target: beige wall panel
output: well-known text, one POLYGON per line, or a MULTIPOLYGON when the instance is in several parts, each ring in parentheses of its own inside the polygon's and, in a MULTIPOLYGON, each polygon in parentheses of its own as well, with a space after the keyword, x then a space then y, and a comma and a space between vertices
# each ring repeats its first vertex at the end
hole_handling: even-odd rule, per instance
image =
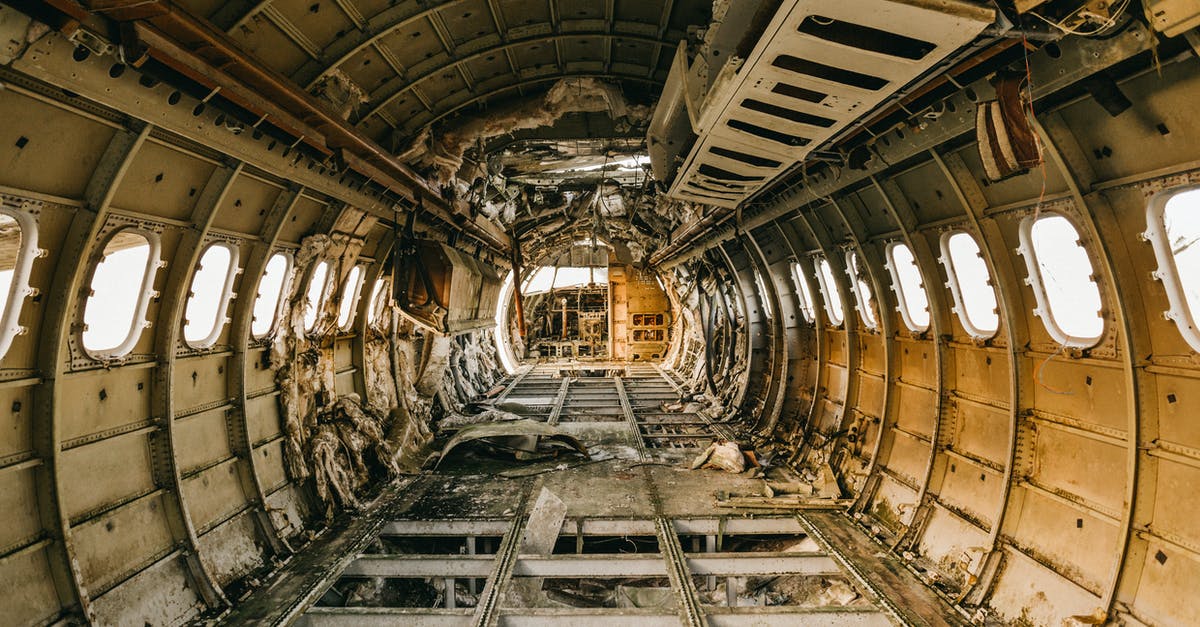
POLYGON ((65 451, 61 458, 62 496, 66 513, 72 517, 128 498, 134 495, 146 492, 154 488, 147 433, 119 436, 65 451))
POLYGON ((118 367, 111 370, 95 370, 68 375, 67 393, 63 394, 61 418, 63 441, 67 442, 88 436, 103 433, 108 430, 149 421, 151 414, 151 392, 154 376, 153 368, 142 367, 118 367))
POLYGON ((112 204, 119 209, 176 220, 188 220, 216 166, 155 142, 147 141, 143 145, 118 189, 112 204))
POLYGON ((947 503, 971 514, 981 520, 992 523, 997 509, 1003 497, 1005 484, 1003 477, 997 474, 994 470, 988 469, 970 461, 955 457, 947 461, 944 482, 940 491, 939 498, 947 503))
POLYGON ((1112 570, 1114 557, 1117 553, 1119 534, 1116 523, 1087 513, 1077 507, 1069 505, 1027 488, 1017 488, 1023 490, 1024 502, 1013 533, 1014 541, 1018 546, 1026 547, 1047 559, 1073 580, 1094 590, 1100 590, 1112 570))
POLYGON ((997 352, 971 348, 953 347, 956 366, 955 388, 964 393, 1005 402, 1009 400, 1009 366, 1007 357, 997 352))
POLYGON ((325 205, 306 197, 301 197, 297 201, 290 217, 282 224, 278 241, 298 244, 303 237, 308 234, 310 229, 320 218, 325 211, 330 210, 325 205))
POLYGON ((1196 582, 1200 581, 1200 562, 1195 554, 1188 554, 1175 547, 1151 538, 1145 556, 1140 583, 1135 600, 1136 616, 1149 619, 1161 625, 1200 625, 1200 606, 1193 602, 1196 594, 1196 582))
POLYGON ((48 548, 21 551, 0 559, 0 588, 3 592, 4 602, 0 607, 0 622, 9 625, 21 625, 38 624, 54 616, 59 610, 60 605, 49 567, 47 551, 59 550, 51 544, 48 548))
POLYGON ((32 449, 32 423, 33 418, 32 388, 27 386, 0 389, 0 459, 25 453, 32 449))
POLYGON ((1200 546, 1200 499, 1196 499, 1196 493, 1200 486, 1200 468, 1179 463, 1161 458, 1158 462, 1158 481, 1152 527, 1156 530, 1177 536, 1194 546, 1200 546))
POLYGON ((827 397, 835 402, 840 402, 844 400, 846 395, 846 384, 847 372, 845 367, 835 364, 828 364, 826 369, 827 373, 826 382, 826 389, 825 393, 827 397))
POLYGON ((189 582, 179 558, 160 561, 92 602, 100 625, 172 625, 185 623, 197 614, 200 603, 189 582))
POLYGON ((175 448, 176 462, 181 473, 186 474, 199 467, 205 466, 230 455, 226 424, 226 409, 216 409, 179 419, 175 423, 175 448))
POLYGON ((883 402, 885 383, 880 379, 870 376, 860 376, 858 379, 859 391, 857 406, 860 411, 873 417, 881 417, 883 412, 883 402))
POLYGON ((16 93, 11 90, 0 90, 0 164, 0 185, 76 199, 82 198, 86 185, 109 142, 115 133, 113 128, 16 93), (18 149, 17 144, 24 137, 24 146, 18 149), (70 146, 72 150, 64 151, 62 146, 70 146))
POLYGON ((260 479, 265 489, 270 490, 282 485, 287 481, 284 463, 283 440, 278 440, 255 449, 254 453, 257 457, 259 464, 260 479))
POLYGON ((10 470, 0 471, 0 510, 3 514, 4 524, 0 525, 0 553, 6 553, 18 546, 27 543, 38 536, 41 530, 35 487, 35 468, 25 468, 18 470, 10 470))
POLYGON ((281 432, 282 426, 280 421, 277 395, 265 395, 248 400, 246 411, 248 426, 251 442, 260 442, 281 432))
POLYGON ((1004 567, 991 598, 991 604, 1001 615, 1003 619, 1029 625, 1064 625, 1063 616, 1092 614, 1100 605, 1098 598, 1028 558, 1007 548, 1004 567))
POLYGON ((894 531, 899 530, 900 526, 910 524, 916 503, 916 493, 906 486, 898 483, 887 475, 883 475, 871 510, 872 515, 894 531))
POLYGON ((864 335, 860 342, 860 350, 861 368, 866 371, 876 374, 884 374, 886 367, 882 345, 882 341, 879 335, 864 335))
POLYGON ((960 399, 955 402, 955 433, 952 445, 954 449, 1006 466, 1009 452, 1008 441, 1011 428, 1011 418, 1007 410, 973 403, 960 399))
POLYGON ((269 353, 270 348, 254 348, 246 352, 246 357, 249 362, 246 372, 246 388, 248 392, 252 392, 275 388, 275 371, 262 365, 263 353, 269 353))
POLYGON ((826 335, 826 339, 828 351, 828 363, 844 366, 847 365, 847 357, 845 347, 845 331, 839 328, 827 328, 826 335))
POLYGON ((247 574, 252 570, 262 565, 263 547, 256 542, 256 529, 250 513, 243 513, 224 523, 200 537, 199 542, 201 558, 220 586, 224 586, 247 574))
POLYGON ((237 459, 232 459, 185 479, 182 483, 182 488, 194 526, 199 530, 208 529, 245 503, 246 498, 242 490, 237 471, 237 459))
POLYGON ((1200 419, 1197 419, 1197 407, 1200 407, 1200 378, 1157 375, 1158 394, 1156 399, 1143 399, 1144 402, 1156 402, 1159 413, 1159 423, 1160 435, 1163 440, 1195 449, 1200 449, 1200 419))
POLYGON ((937 406, 937 396, 933 391, 909 386, 899 385, 893 388, 894 402, 897 408, 896 415, 896 421, 898 426, 908 431, 931 437, 936 420, 937 406))
POLYGON ((127 504, 110 513, 74 528, 74 538, 83 579, 90 589, 105 589, 115 584, 121 578, 132 574, 133 569, 140 567, 155 557, 170 550, 174 543, 163 516, 165 505, 161 496, 156 494, 127 504))
POLYGON ((897 342, 900 360, 900 378, 906 382, 933 388, 936 384, 937 369, 934 354, 934 347, 928 342, 897 342))
POLYGON ((921 553, 936 563, 942 572, 965 579, 973 559, 978 560, 980 556, 979 547, 987 546, 988 537, 985 532, 942 508, 934 508, 919 544, 921 553))
POLYGON ((227 400, 229 396, 226 373, 231 355, 227 353, 219 353, 194 357, 180 358, 176 364, 174 383, 174 403, 176 412, 185 412, 192 409, 227 400))
MULTIPOLYGON (((1041 410, 1114 429, 1125 431, 1128 427, 1127 397, 1124 372, 1120 369, 1103 367, 1079 362, 1065 363, 1051 361, 1042 367, 1040 374, 1042 385, 1032 386, 1035 407, 1041 410)), ((1030 367, 1034 368, 1045 358, 1038 358, 1030 367)))
POLYGON ((260 231, 266 215, 281 192, 280 188, 262 182, 242 174, 235 180, 214 216, 213 227, 222 230, 227 230, 249 235, 257 235, 260 231))
POLYGON ((1031 477, 1043 486, 1056 488, 1075 494, 1114 513, 1122 510, 1125 498, 1126 482, 1126 451, 1124 447, 1099 441, 1049 426, 1039 425, 1034 454, 1034 466, 1031 477))
POLYGON ((930 451, 928 443, 918 440, 900 432, 893 431, 895 437, 891 453, 886 462, 887 468, 900 475, 905 477, 914 484, 918 485, 923 484, 930 451))

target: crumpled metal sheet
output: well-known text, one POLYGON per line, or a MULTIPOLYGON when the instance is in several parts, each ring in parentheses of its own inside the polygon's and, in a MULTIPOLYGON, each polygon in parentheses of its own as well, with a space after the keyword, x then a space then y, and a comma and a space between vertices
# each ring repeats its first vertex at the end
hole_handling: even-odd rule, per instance
POLYGON ((549 456, 559 450, 572 450, 589 459, 590 455, 586 446, 576 438, 548 424, 526 419, 521 420, 485 423, 467 426, 450 439, 442 449, 438 464, 445 460, 451 451, 465 443, 480 440, 487 440, 495 446, 512 450, 519 459, 531 460, 549 456), (548 445, 549 450, 544 449, 542 445, 548 445))

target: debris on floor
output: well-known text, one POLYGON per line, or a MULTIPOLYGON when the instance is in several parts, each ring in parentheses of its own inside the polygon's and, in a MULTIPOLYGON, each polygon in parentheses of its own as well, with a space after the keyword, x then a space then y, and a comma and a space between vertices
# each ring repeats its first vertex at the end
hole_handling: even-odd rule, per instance
POLYGON ((735 442, 717 440, 710 444, 708 448, 694 459, 691 465, 692 469, 714 468, 737 474, 741 473, 746 470, 747 464, 746 456, 735 442))
POLYGON ((445 445, 435 466, 447 458, 450 452, 463 443, 478 443, 486 450, 514 457, 519 461, 530 462, 557 458, 562 455, 577 454, 590 459, 588 448, 576 438, 551 425, 528 419, 519 419, 468 425, 457 432, 445 445))

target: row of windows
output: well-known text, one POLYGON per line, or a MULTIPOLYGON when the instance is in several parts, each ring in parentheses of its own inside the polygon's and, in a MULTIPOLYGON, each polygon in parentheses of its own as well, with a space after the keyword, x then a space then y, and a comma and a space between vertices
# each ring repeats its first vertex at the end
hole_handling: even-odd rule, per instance
MULTIPOLYGON (((1061 215, 1049 213, 1024 219, 1020 226, 1020 252, 1026 262, 1029 282, 1038 304, 1033 313, 1042 318, 1051 337, 1065 346, 1088 347, 1099 341, 1104 330, 1100 292, 1090 260, 1072 223, 1061 215)), ((1200 190, 1192 190, 1189 211, 1170 200, 1151 207, 1149 239, 1158 240, 1159 258, 1172 264, 1159 274, 1181 283, 1176 291, 1180 307, 1172 301, 1174 316, 1194 348, 1200 349, 1200 336, 1190 315, 1193 305, 1200 306, 1200 248, 1192 249, 1190 245, 1200 240, 1200 190), (1161 234, 1153 225, 1160 224, 1161 234)), ((992 338, 999 328, 998 302, 990 273, 976 239, 965 231, 952 231, 941 236, 941 262, 946 270, 956 315, 969 334, 980 339, 992 338)), ((886 248, 887 264, 903 322, 912 331, 925 332, 930 324, 928 297, 913 252, 904 243, 892 243, 886 248)), ((856 306, 863 324, 872 330, 878 327, 871 290, 856 253, 850 251, 845 261, 856 306)), ((843 324, 843 297, 828 260, 817 256, 815 274, 829 319, 835 326, 843 324)), ((792 268, 803 316, 811 323, 815 318, 814 299, 798 262, 792 268)))
MULTIPOLYGON (((156 293, 153 288, 154 278, 162 265, 158 234, 135 228, 123 228, 109 238, 94 263, 83 309, 83 327, 80 337, 84 350, 95 359, 112 359, 130 352, 148 325, 146 312, 156 293)), ((184 311, 183 339, 191 348, 206 348, 214 345, 229 319, 226 315, 239 268, 239 249, 228 242, 213 242, 204 249, 192 277, 184 311)), ((23 330, 17 321, 25 297, 34 292, 28 285, 31 263, 40 253, 36 245, 36 224, 31 215, 0 207, 0 356, 6 353, 14 337, 23 330)), ((293 272, 292 256, 282 252, 271 255, 259 281, 252 314, 251 333, 255 339, 264 339, 273 331, 281 317, 283 300, 293 272)), ((332 289, 329 262, 322 261, 314 268, 306 294, 304 321, 305 332, 312 331, 332 289)), ((338 329, 347 330, 353 321, 364 281, 364 266, 353 266, 342 288, 337 320, 338 329)), ((374 325, 388 303, 389 290, 385 289, 386 279, 378 279, 372 289, 367 319, 374 325)))

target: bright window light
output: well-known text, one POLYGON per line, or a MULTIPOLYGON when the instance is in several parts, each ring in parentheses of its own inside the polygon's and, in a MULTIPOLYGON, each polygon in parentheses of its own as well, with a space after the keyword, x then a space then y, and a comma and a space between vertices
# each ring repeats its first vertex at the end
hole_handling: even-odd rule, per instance
POLYGON ((328 262, 322 261, 314 268, 306 293, 304 314, 303 318, 304 328, 306 332, 312 331, 319 317, 324 301, 328 279, 329 266, 328 262))
POLYGON ((363 280, 362 271, 362 266, 356 265, 350 272, 343 286, 341 301, 339 305, 338 327, 343 330, 347 329, 351 324, 359 297, 363 280))
POLYGON ((901 316, 909 329, 918 332, 927 331, 930 323, 930 313, 928 307, 928 298, 919 269, 911 249, 904 243, 895 243, 888 247, 889 262, 893 282, 899 301, 901 316))
POLYGON ((846 254, 858 309, 862 320, 869 329, 875 329, 879 326, 875 313, 871 289, 865 278, 865 274, 859 264, 858 256, 853 250, 846 254))
POLYGON ((834 278, 833 272, 827 259, 820 258, 818 262, 818 277, 824 300, 826 312, 834 326, 839 326, 844 322, 842 297, 837 283, 834 278))
POLYGON ((957 313, 964 327, 972 336, 983 339, 992 337, 998 329, 999 321, 995 291, 991 284, 991 277, 975 239, 965 232, 958 231, 945 234, 942 239, 943 261, 946 265, 952 293, 956 302, 957 313))
POLYGON ((1176 325, 1193 350, 1200 351, 1200 331, 1197 327, 1196 314, 1200 309, 1200 227, 1200 186, 1166 191, 1156 196, 1148 208, 1148 229, 1144 235, 1153 244, 1159 267, 1154 276, 1163 281, 1170 307, 1166 314, 1176 325))
POLYGON ((367 313, 369 324, 375 324, 381 317, 388 303, 390 296, 387 289, 387 279, 380 278, 375 281, 372 290, 369 302, 370 306, 367 313))
POLYGON ((793 275, 793 279, 797 287, 801 312, 805 320, 811 323, 815 321, 815 307, 812 294, 809 287, 808 282, 804 277, 803 269, 799 262, 792 262, 791 267, 793 275))
POLYGON ((23 330, 20 324, 20 316, 25 297, 30 294, 29 279, 33 261, 37 255, 37 222, 27 213, 2 209, 0 213, 0 357, 6 354, 16 336, 23 330))
POLYGON ((153 288, 152 283, 158 264, 158 240, 151 241, 144 233, 131 230, 121 230, 109 239, 103 250, 102 258, 93 271, 90 287, 91 292, 85 303, 84 316, 83 347, 95 358, 110 358, 122 356, 132 349, 145 325, 144 316, 153 288))
POLYGON ((773 313, 770 301, 770 296, 768 292, 763 277, 756 268, 753 272, 755 283, 759 298, 763 308, 765 317, 769 318, 773 317, 773 313))
POLYGON ((254 306, 251 332, 256 339, 260 339, 268 335, 274 328, 279 315, 279 307, 290 270, 291 257, 284 253, 276 253, 270 259, 267 264, 263 275, 259 282, 258 290, 254 306))
POLYGON ((1080 243, 1077 230, 1064 216, 1049 214, 1035 220, 1031 217, 1025 219, 1021 226, 1022 251, 1029 273, 1029 281, 1038 303, 1035 313, 1041 317, 1050 335, 1058 342, 1066 346, 1084 347, 1094 345, 1103 335, 1104 323, 1100 313, 1102 305, 1098 286, 1093 280, 1094 269, 1086 251, 1080 243))
POLYGON ((184 336, 185 342, 196 348, 203 348, 213 345, 225 322, 225 313, 237 267, 237 250, 228 244, 216 243, 207 247, 194 274, 185 311, 184 336))
POLYGON ((546 292, 552 289, 557 289, 588 285, 591 281, 598 285, 605 285, 608 281, 608 267, 602 267, 544 266, 536 269, 527 280, 522 289, 522 294, 530 294, 546 292))

